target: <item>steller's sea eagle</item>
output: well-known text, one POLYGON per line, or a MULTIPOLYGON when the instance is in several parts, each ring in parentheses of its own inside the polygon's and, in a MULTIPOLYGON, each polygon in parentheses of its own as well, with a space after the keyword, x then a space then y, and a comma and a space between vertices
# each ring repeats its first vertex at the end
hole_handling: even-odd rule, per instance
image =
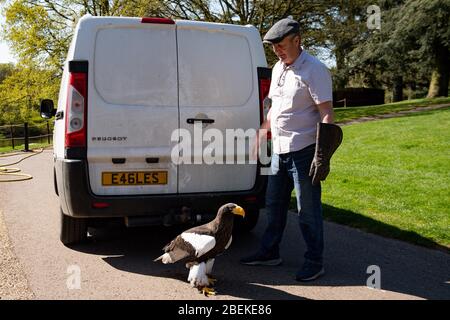
POLYGON ((202 293, 206 295, 215 295, 214 289, 210 287, 214 284, 215 279, 210 277, 215 257, 223 252, 230 246, 232 239, 232 235, 234 215, 246 216, 243 208, 233 203, 228 203, 219 208, 216 218, 208 223, 188 229, 179 235, 163 248, 165 253, 153 261, 162 260, 163 264, 174 263, 181 260, 186 260, 186 268, 190 269, 188 281, 202 293))

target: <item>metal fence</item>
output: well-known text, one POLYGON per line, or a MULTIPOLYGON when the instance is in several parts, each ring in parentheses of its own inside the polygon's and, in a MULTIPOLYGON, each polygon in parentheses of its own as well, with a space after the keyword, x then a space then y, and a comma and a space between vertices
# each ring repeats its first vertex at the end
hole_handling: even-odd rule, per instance
POLYGON ((0 147, 11 147, 13 150, 24 144, 24 150, 29 152, 31 143, 50 144, 52 143, 52 129, 48 121, 42 124, 34 125, 29 125, 29 123, 18 124, 10 125, 6 125, 0 126, 0 147))

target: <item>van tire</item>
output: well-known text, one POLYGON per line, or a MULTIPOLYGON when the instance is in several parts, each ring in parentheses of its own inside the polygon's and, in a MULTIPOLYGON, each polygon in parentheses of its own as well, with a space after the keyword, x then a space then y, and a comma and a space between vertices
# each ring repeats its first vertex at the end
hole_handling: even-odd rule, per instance
POLYGON ((245 210, 246 212, 245 218, 240 217, 236 216, 234 220, 234 232, 240 233, 244 233, 249 232, 256 226, 259 218, 259 209, 255 209, 251 210, 245 210))
POLYGON ((60 214, 61 218, 60 233, 60 239, 63 244, 66 245, 78 243, 85 241, 87 238, 87 223, 86 219, 80 218, 75 218, 65 215, 61 209, 60 214))

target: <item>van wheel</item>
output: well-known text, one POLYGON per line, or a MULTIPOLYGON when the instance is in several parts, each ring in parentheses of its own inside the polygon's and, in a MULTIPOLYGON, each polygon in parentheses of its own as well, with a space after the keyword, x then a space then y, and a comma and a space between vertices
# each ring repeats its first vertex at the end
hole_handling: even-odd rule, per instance
POLYGON ((80 218, 75 218, 65 215, 61 209, 60 214, 61 218, 60 233, 60 238, 61 242, 65 245, 79 243, 85 241, 87 238, 87 223, 86 219, 80 218))
POLYGON ((234 232, 242 233, 246 232, 250 232, 256 225, 258 221, 259 217, 259 209, 254 209, 252 210, 245 210, 246 212, 245 218, 240 217, 236 216, 234 220, 234 232))

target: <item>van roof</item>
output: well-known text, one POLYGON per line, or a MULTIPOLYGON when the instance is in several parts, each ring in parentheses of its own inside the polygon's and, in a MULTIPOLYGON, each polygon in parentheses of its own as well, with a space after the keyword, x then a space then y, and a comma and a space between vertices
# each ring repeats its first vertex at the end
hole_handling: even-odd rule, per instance
MULTIPOLYGON (((142 23, 143 18, 139 17, 126 17, 104 16, 94 16, 87 14, 80 18, 78 22, 77 29, 91 24, 111 25, 118 24, 131 24, 142 23)), ((180 27, 188 27, 192 28, 199 27, 207 27, 212 29, 225 30, 232 31, 233 29, 237 31, 246 28, 246 29, 251 28, 257 29, 252 25, 240 25, 212 22, 211 22, 184 20, 177 19, 173 20, 176 25, 180 27)))

